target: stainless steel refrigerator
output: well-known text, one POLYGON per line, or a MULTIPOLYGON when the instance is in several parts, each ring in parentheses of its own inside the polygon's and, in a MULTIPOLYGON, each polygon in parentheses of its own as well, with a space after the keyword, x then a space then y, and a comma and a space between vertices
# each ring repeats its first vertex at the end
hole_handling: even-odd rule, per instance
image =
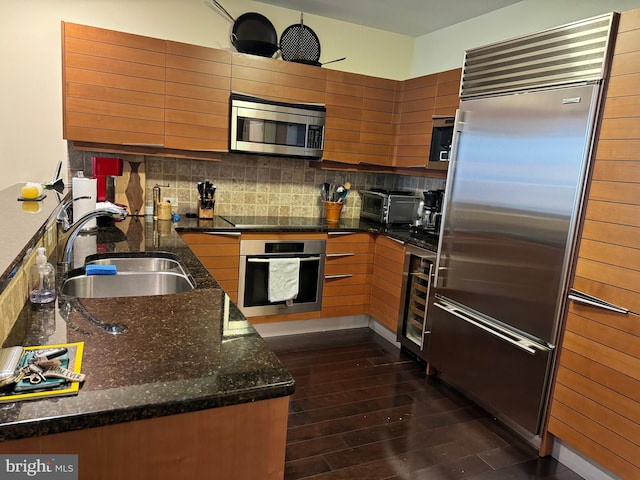
MULTIPOLYGON (((610 51, 609 37, 615 15, 578 23, 467 53, 463 72, 462 99, 456 120, 438 257, 428 361, 443 377, 529 439, 539 434, 575 249, 574 245, 602 94, 602 84, 610 51), (598 44, 601 48, 599 78, 587 78, 590 74, 567 75, 563 82, 535 79, 542 69, 531 55, 540 60, 544 45, 550 44, 548 56, 559 45, 570 49, 576 30, 591 38, 604 24, 608 30, 598 44)), ((555 76, 552 65, 544 74, 545 79, 555 76)), ((576 60, 576 69, 584 68, 580 58, 576 60)), ((550 59, 546 65, 561 64, 550 59)))

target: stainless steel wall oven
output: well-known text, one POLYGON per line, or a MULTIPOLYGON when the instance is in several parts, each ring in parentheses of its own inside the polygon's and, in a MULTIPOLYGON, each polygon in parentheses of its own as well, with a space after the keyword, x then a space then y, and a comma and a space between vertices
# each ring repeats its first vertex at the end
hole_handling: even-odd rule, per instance
POLYGON ((238 290, 238 307, 246 317, 281 314, 321 311, 326 241, 321 240, 241 240, 240 247, 239 281, 238 290), (269 276, 269 260, 278 258, 299 258, 300 262, 298 281, 299 288, 297 297, 289 304, 285 302, 270 302, 268 294, 269 276))

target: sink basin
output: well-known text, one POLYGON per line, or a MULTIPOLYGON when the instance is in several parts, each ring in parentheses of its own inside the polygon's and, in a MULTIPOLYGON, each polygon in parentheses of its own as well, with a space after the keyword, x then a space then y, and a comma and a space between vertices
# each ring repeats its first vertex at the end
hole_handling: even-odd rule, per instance
POLYGON ((88 258, 84 265, 115 265, 118 272, 174 272, 186 275, 186 273, 178 259, 178 257, 170 253, 164 252, 155 252, 151 254, 143 252, 125 252, 121 253, 92 255, 88 258))
POLYGON ((86 275, 82 269, 71 272, 71 276, 64 281, 61 287, 61 293, 70 296, 81 298, 99 298, 162 295, 178 293, 191 290, 196 287, 193 281, 182 266, 177 256, 167 252, 118 252, 120 253, 99 254, 88 256, 84 265, 116 265, 117 274, 113 275, 86 275))
POLYGON ((171 272, 121 272, 115 275, 78 275, 70 277, 63 282, 60 293, 80 298, 97 298, 163 295, 178 293, 192 290, 195 286, 189 277, 181 273, 171 272))

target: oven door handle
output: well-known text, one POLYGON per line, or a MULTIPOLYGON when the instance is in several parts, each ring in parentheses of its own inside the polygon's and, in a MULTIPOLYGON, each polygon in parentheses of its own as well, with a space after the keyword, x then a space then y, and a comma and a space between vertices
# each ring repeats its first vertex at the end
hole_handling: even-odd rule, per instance
MULTIPOLYGON (((270 258, 247 258, 247 262, 252 263, 269 263, 272 258, 292 258, 290 257, 274 257, 270 258)), ((301 262, 308 261, 320 261, 322 257, 304 257, 299 259, 301 262)))

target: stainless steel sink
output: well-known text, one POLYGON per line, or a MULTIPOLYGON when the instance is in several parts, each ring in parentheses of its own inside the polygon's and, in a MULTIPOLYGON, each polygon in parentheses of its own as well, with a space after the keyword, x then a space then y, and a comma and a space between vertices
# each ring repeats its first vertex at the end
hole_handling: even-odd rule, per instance
POLYGON ((178 293, 192 290, 195 286, 189 277, 183 274, 174 272, 122 272, 115 275, 76 275, 65 280, 61 288, 61 293, 70 296, 81 298, 98 298, 161 295, 178 293))
POLYGON ((86 275, 83 270, 78 270, 63 282, 61 289, 61 294, 81 298, 97 298, 164 295, 188 291, 195 288, 195 284, 181 264, 177 256, 167 252, 122 252, 118 253, 90 255, 87 259, 85 265, 115 265, 117 273, 113 275, 86 275))
POLYGON ((176 272, 187 275, 177 256, 166 252, 156 252, 152 254, 141 252, 122 252, 124 253, 106 254, 101 254, 88 257, 84 265, 115 265, 118 272, 176 272))

